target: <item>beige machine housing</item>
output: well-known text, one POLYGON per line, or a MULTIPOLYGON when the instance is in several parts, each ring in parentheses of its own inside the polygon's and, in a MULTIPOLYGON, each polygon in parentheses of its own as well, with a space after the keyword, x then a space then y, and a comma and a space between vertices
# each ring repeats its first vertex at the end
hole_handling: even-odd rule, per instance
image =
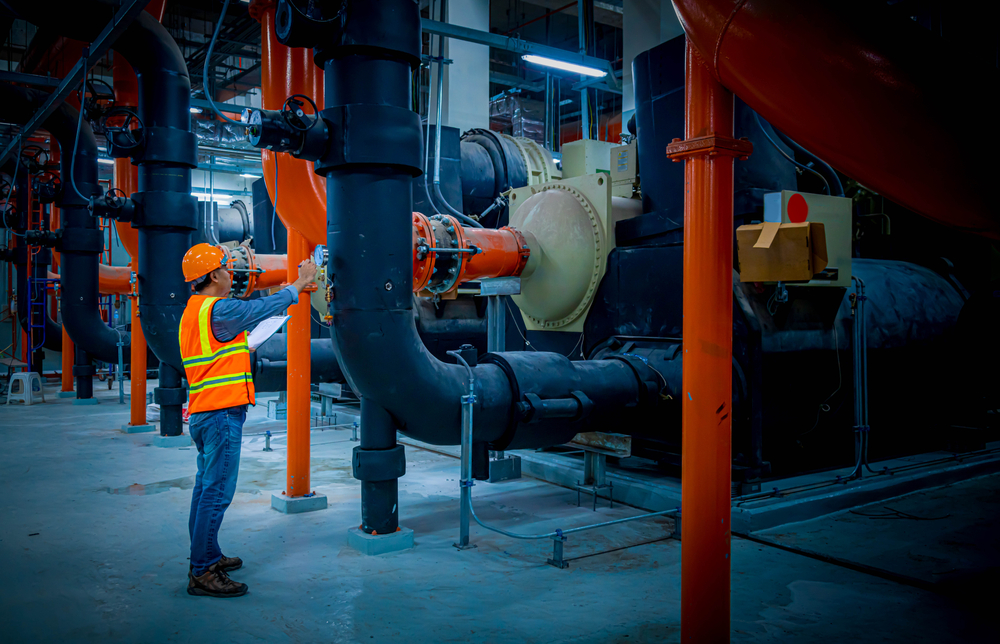
POLYGON ((619 146, 610 142, 585 139, 564 144, 561 149, 562 157, 562 178, 572 178, 597 173, 604 173, 610 177, 611 169, 612 150, 619 146))
POLYGON ((545 149, 533 140, 525 137, 515 137, 504 134, 499 135, 514 145, 520 154, 525 164, 528 178, 528 185, 538 185, 562 178, 563 174, 556 165, 551 153, 545 149))
POLYGON ((635 198, 638 192, 638 180, 637 172, 638 156, 636 140, 627 144, 613 147, 610 152, 610 173, 612 181, 612 193, 614 197, 635 198))
POLYGON ((521 277, 521 295, 511 296, 520 309, 527 329, 572 332, 582 332, 584 322, 606 268, 607 256, 615 246, 614 229, 617 221, 641 214, 641 201, 629 199, 612 198, 611 183, 607 174, 597 173, 509 191, 510 225, 523 233, 531 250, 531 255, 521 277))

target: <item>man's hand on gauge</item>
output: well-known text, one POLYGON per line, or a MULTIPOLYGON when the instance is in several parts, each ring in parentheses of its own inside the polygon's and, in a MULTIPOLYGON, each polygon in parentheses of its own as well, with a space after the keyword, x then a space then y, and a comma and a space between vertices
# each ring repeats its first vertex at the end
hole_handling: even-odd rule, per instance
POLYGON ((298 278, 292 284, 297 290, 300 295, 307 286, 315 282, 318 271, 316 264, 310 258, 299 264, 298 271, 298 278))

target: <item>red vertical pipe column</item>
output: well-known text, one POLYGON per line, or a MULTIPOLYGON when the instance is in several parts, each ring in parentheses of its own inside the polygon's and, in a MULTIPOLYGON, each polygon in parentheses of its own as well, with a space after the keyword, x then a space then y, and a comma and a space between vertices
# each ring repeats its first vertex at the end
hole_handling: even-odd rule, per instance
POLYGON ((733 95, 717 81, 689 42, 686 51, 685 141, 675 140, 666 150, 674 161, 685 160, 682 407, 682 641, 705 643, 729 642, 730 630, 730 555, 732 350, 733 160, 752 151, 748 142, 733 140, 733 95))
MULTIPOLYGON (((299 264, 309 257, 311 248, 326 241, 325 181, 314 173, 312 163, 264 150, 262 154, 263 174, 270 194, 274 196, 277 215, 288 229, 287 280, 292 283, 297 277, 299 264)), ((311 493, 310 480, 310 340, 311 312, 308 295, 303 293, 298 304, 289 309, 290 319, 287 326, 287 403, 288 449, 287 476, 285 492, 288 497, 300 497, 311 493)), ((275 0, 253 0, 249 9, 252 16, 261 22, 262 62, 261 69, 262 107, 277 111, 288 96, 298 93, 309 95, 323 109, 323 90, 322 73, 315 67, 312 50, 286 47, 278 42, 275 33, 275 0)))
MULTIPOLYGON (((287 407, 288 449, 286 495, 290 497, 299 497, 310 494, 310 389, 311 367, 310 361, 311 317, 311 307, 308 291, 300 294, 298 303, 289 308, 290 319, 287 324, 287 407)), ((298 266, 310 256, 309 242, 296 229, 288 228, 287 278, 290 283, 298 278, 298 266)))
MULTIPOLYGON (((135 427, 146 425, 146 377, 147 347, 139 316, 137 285, 133 285, 130 293, 131 325, 130 364, 131 384, 129 425, 135 427)), ((135 107, 138 103, 137 78, 130 64, 120 55, 116 53, 113 62, 113 73, 116 104, 126 106, 135 107)), ((138 169, 126 158, 115 159, 114 172, 114 187, 129 196, 138 191, 138 169)), ((138 265, 138 231, 127 223, 115 222, 119 236, 131 259, 131 268, 136 269, 138 265)))

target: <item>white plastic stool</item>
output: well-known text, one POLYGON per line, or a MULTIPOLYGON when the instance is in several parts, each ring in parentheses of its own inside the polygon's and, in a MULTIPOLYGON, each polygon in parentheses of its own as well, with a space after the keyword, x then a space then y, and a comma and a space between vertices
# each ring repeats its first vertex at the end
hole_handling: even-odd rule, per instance
POLYGON ((38 373, 34 372, 20 372, 12 375, 10 381, 7 401, 9 405, 12 401, 21 401, 26 405, 31 405, 38 401, 45 402, 43 389, 41 380, 38 373))

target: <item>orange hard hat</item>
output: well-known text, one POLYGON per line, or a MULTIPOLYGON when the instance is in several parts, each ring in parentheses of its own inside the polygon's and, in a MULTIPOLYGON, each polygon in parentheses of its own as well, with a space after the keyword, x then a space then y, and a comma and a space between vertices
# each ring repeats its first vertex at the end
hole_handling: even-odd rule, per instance
POLYGON ((210 273, 214 270, 226 266, 225 254, 219 247, 204 243, 199 243, 188 250, 184 256, 182 266, 185 281, 192 282, 210 273))

